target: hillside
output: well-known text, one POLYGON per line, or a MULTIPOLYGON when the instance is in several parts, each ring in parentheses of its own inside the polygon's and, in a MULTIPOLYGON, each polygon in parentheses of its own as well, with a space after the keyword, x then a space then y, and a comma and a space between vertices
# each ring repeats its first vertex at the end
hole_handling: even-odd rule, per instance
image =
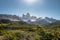
MULTIPOLYGON (((37 25, 39 24, 35 25, 32 25, 28 24, 25 22, 19 21, 21 22, 16 22, 12 21, 14 22, 4 23, 0 23, 0 40, 60 40, 60 30, 59 26, 58 27, 59 29, 58 30, 50 28, 48 28, 49 27, 53 26, 58 25, 60 24, 60 23, 53 23, 48 25, 47 28, 44 27, 47 27, 43 25, 37 25)), ((6 20, 6 22, 7 22, 7 21, 6 20)))
POLYGON ((47 24, 43 27, 52 28, 60 28, 60 21, 52 23, 49 24, 47 24))

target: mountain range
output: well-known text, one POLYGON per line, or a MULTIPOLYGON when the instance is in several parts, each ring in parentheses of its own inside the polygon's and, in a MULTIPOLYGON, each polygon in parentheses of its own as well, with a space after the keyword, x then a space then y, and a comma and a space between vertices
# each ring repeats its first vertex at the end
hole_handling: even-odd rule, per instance
POLYGON ((24 13, 21 17, 14 15, 10 15, 4 14, 0 14, 0 20, 3 19, 8 19, 12 21, 21 21, 25 22, 29 24, 45 24, 52 23, 60 21, 60 20, 59 20, 52 18, 47 17, 43 18, 41 17, 37 18, 36 16, 32 16, 28 13, 25 15, 24 13))
POLYGON ((20 18, 18 16, 14 15, 2 14, 0 14, 0 20, 3 19, 9 19, 11 21, 20 21, 20 18))

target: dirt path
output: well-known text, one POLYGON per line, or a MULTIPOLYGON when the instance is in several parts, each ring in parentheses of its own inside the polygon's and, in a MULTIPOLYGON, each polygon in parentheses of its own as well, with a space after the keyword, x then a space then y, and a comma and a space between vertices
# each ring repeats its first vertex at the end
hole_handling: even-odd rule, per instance
POLYGON ((3 36, 0 36, 0 40, 3 40, 3 36))

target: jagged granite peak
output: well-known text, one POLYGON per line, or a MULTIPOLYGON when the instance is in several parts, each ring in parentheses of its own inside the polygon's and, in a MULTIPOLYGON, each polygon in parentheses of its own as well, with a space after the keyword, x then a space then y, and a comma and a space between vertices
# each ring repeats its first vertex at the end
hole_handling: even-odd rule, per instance
POLYGON ((22 16, 23 17, 25 17, 24 13, 22 16))
POLYGON ((26 15, 26 16, 30 16, 29 11, 26 15))
POLYGON ((24 21, 26 22, 31 19, 30 14, 28 13, 25 15, 24 13, 21 18, 23 22, 24 21))
POLYGON ((27 14, 22 16, 22 21, 24 21, 28 23, 35 24, 45 24, 52 23, 57 21, 59 21, 53 18, 46 17, 44 18, 40 17, 38 18, 35 16, 30 16, 30 14, 28 12, 27 14))

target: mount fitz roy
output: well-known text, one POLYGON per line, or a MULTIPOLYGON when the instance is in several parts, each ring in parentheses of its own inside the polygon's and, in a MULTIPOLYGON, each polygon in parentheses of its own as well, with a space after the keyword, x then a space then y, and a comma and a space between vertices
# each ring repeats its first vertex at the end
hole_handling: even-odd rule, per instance
POLYGON ((45 24, 52 23, 60 21, 60 20, 55 20, 57 19, 47 17, 43 18, 41 17, 37 18, 36 16, 30 16, 30 14, 28 12, 25 16, 23 13, 22 17, 19 17, 15 15, 10 15, 4 14, 0 14, 0 20, 3 19, 9 19, 11 21, 21 21, 25 22, 29 24, 45 24))
POLYGON ((44 24, 53 23, 58 21, 60 21, 53 18, 46 17, 44 18, 40 17, 38 18, 35 16, 30 16, 30 14, 28 12, 25 16, 24 13, 21 18, 21 20, 30 24, 44 24))

